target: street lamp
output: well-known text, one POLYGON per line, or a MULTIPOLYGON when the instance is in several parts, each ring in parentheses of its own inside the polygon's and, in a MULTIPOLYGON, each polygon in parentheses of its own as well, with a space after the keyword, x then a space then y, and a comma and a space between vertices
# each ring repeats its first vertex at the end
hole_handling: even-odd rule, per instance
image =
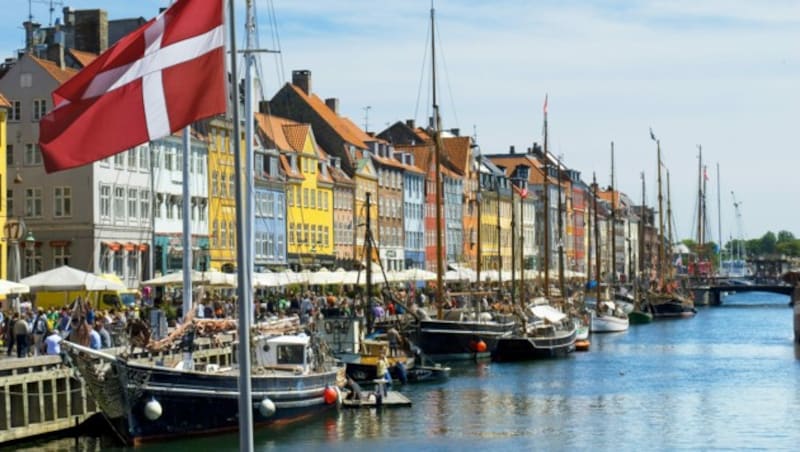
POLYGON ((26 236, 24 240, 24 245, 26 252, 26 257, 28 257, 28 276, 29 276, 35 273, 35 269, 34 254, 36 244, 36 240, 31 230, 28 230, 26 236))

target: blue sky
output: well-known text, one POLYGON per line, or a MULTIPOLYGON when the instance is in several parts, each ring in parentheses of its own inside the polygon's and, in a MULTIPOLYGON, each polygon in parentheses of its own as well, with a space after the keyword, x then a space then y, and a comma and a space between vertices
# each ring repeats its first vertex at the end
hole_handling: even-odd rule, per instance
MULTIPOLYGON (((737 236, 731 190, 741 203, 743 233, 750 238, 771 230, 787 229, 800 237, 800 209, 795 208, 795 194, 800 192, 797 128, 800 112, 800 3, 792 0, 741 1, 733 0, 479 1, 437 0, 438 79, 443 125, 470 134, 475 130, 484 153, 506 152, 510 144, 521 150, 542 138, 542 101, 548 92, 551 149, 590 181, 593 170, 602 184, 610 183, 610 141, 615 141, 617 186, 638 201, 641 197, 640 172, 646 172, 648 204, 655 205, 656 149, 647 132, 651 126, 661 140, 664 163, 670 171, 674 223, 680 238, 692 235, 697 187, 697 144, 702 146, 710 177, 707 201, 713 239, 717 240, 717 162, 721 168, 722 237, 737 236)), ((282 55, 262 59, 265 94, 270 97, 295 69, 311 69, 313 90, 321 97, 339 97, 341 112, 363 126, 368 105, 370 130, 380 130, 393 121, 414 118, 422 124, 429 114, 428 38, 430 1, 274 0, 282 55)), ((167 0, 64 0, 64 4, 76 9, 104 7, 112 18, 153 16, 167 0)), ((24 44, 21 24, 29 14, 27 0, 7 0, 0 36, 0 53, 4 59, 24 44)), ((260 16, 261 46, 275 49, 266 0, 255 0, 260 16)), ((36 21, 48 23, 48 7, 45 0, 32 4, 36 21)))

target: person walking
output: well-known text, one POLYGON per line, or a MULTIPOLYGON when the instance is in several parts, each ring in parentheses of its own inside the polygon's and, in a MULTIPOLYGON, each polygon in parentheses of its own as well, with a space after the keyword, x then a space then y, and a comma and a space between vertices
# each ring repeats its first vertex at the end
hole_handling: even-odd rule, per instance
POLYGON ((4 324, 4 334, 6 343, 7 351, 7 356, 12 356, 12 352, 15 344, 15 334, 14 330, 15 324, 19 317, 19 316, 16 312, 12 315, 7 315, 4 324))
POLYGON ((42 353, 43 340, 49 330, 46 315, 43 309, 39 308, 32 324, 31 328, 33 340, 33 355, 37 356, 42 353))
POLYGON ((23 317, 19 316, 14 324, 14 329, 15 341, 17 349, 17 357, 20 358, 26 357, 28 353, 28 343, 29 327, 27 321, 23 317))

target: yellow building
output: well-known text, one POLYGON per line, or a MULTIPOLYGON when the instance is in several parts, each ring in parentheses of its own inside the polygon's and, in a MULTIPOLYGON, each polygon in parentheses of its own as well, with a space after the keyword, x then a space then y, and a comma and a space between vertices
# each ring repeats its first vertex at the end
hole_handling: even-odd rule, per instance
POLYGON ((209 187, 208 191, 209 205, 209 259, 211 268, 223 271, 233 272, 236 268, 236 225, 235 202, 235 169, 232 137, 233 125, 231 121, 220 117, 209 120, 208 127, 208 169, 209 187))
MULTIPOLYGON (((0 92, 0 149, 7 149, 7 126, 8 114, 11 108, 9 101, 0 92)), ((8 249, 7 248, 7 239, 0 241, 0 278, 4 279, 8 279, 7 264, 8 249)), ((6 193, 8 176, 6 162, 6 158, 0 159, 0 193, 6 193)), ((5 227, 8 216, 8 207, 1 197, 0 200, 0 231, 5 231, 5 227)))
POLYGON ((321 158, 328 155, 319 149, 310 125, 271 115, 258 113, 256 118, 260 133, 265 139, 265 145, 273 147, 279 151, 281 164, 286 177, 287 221, 288 240, 287 257, 289 265, 297 270, 325 267, 331 270, 335 260, 333 242, 333 180, 328 173, 328 164, 321 158))
MULTIPOLYGON (((366 262, 365 247, 365 237, 367 212, 366 205, 367 192, 370 194, 370 207, 369 211, 372 235, 377 244, 380 240, 378 220, 378 175, 371 158, 361 151, 357 151, 357 158, 355 162, 355 171, 353 179, 355 184, 354 216, 355 220, 355 262, 366 262)), ((378 251, 374 250, 372 261, 378 262, 378 251)))

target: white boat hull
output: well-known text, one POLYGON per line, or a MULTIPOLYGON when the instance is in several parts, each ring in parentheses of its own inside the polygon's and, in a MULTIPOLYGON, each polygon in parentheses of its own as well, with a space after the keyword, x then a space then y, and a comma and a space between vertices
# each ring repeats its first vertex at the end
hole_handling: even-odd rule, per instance
POLYGON ((593 312, 591 322, 590 331, 593 333, 601 333, 620 332, 627 331, 629 327, 629 321, 627 317, 619 317, 612 315, 599 315, 593 312))

